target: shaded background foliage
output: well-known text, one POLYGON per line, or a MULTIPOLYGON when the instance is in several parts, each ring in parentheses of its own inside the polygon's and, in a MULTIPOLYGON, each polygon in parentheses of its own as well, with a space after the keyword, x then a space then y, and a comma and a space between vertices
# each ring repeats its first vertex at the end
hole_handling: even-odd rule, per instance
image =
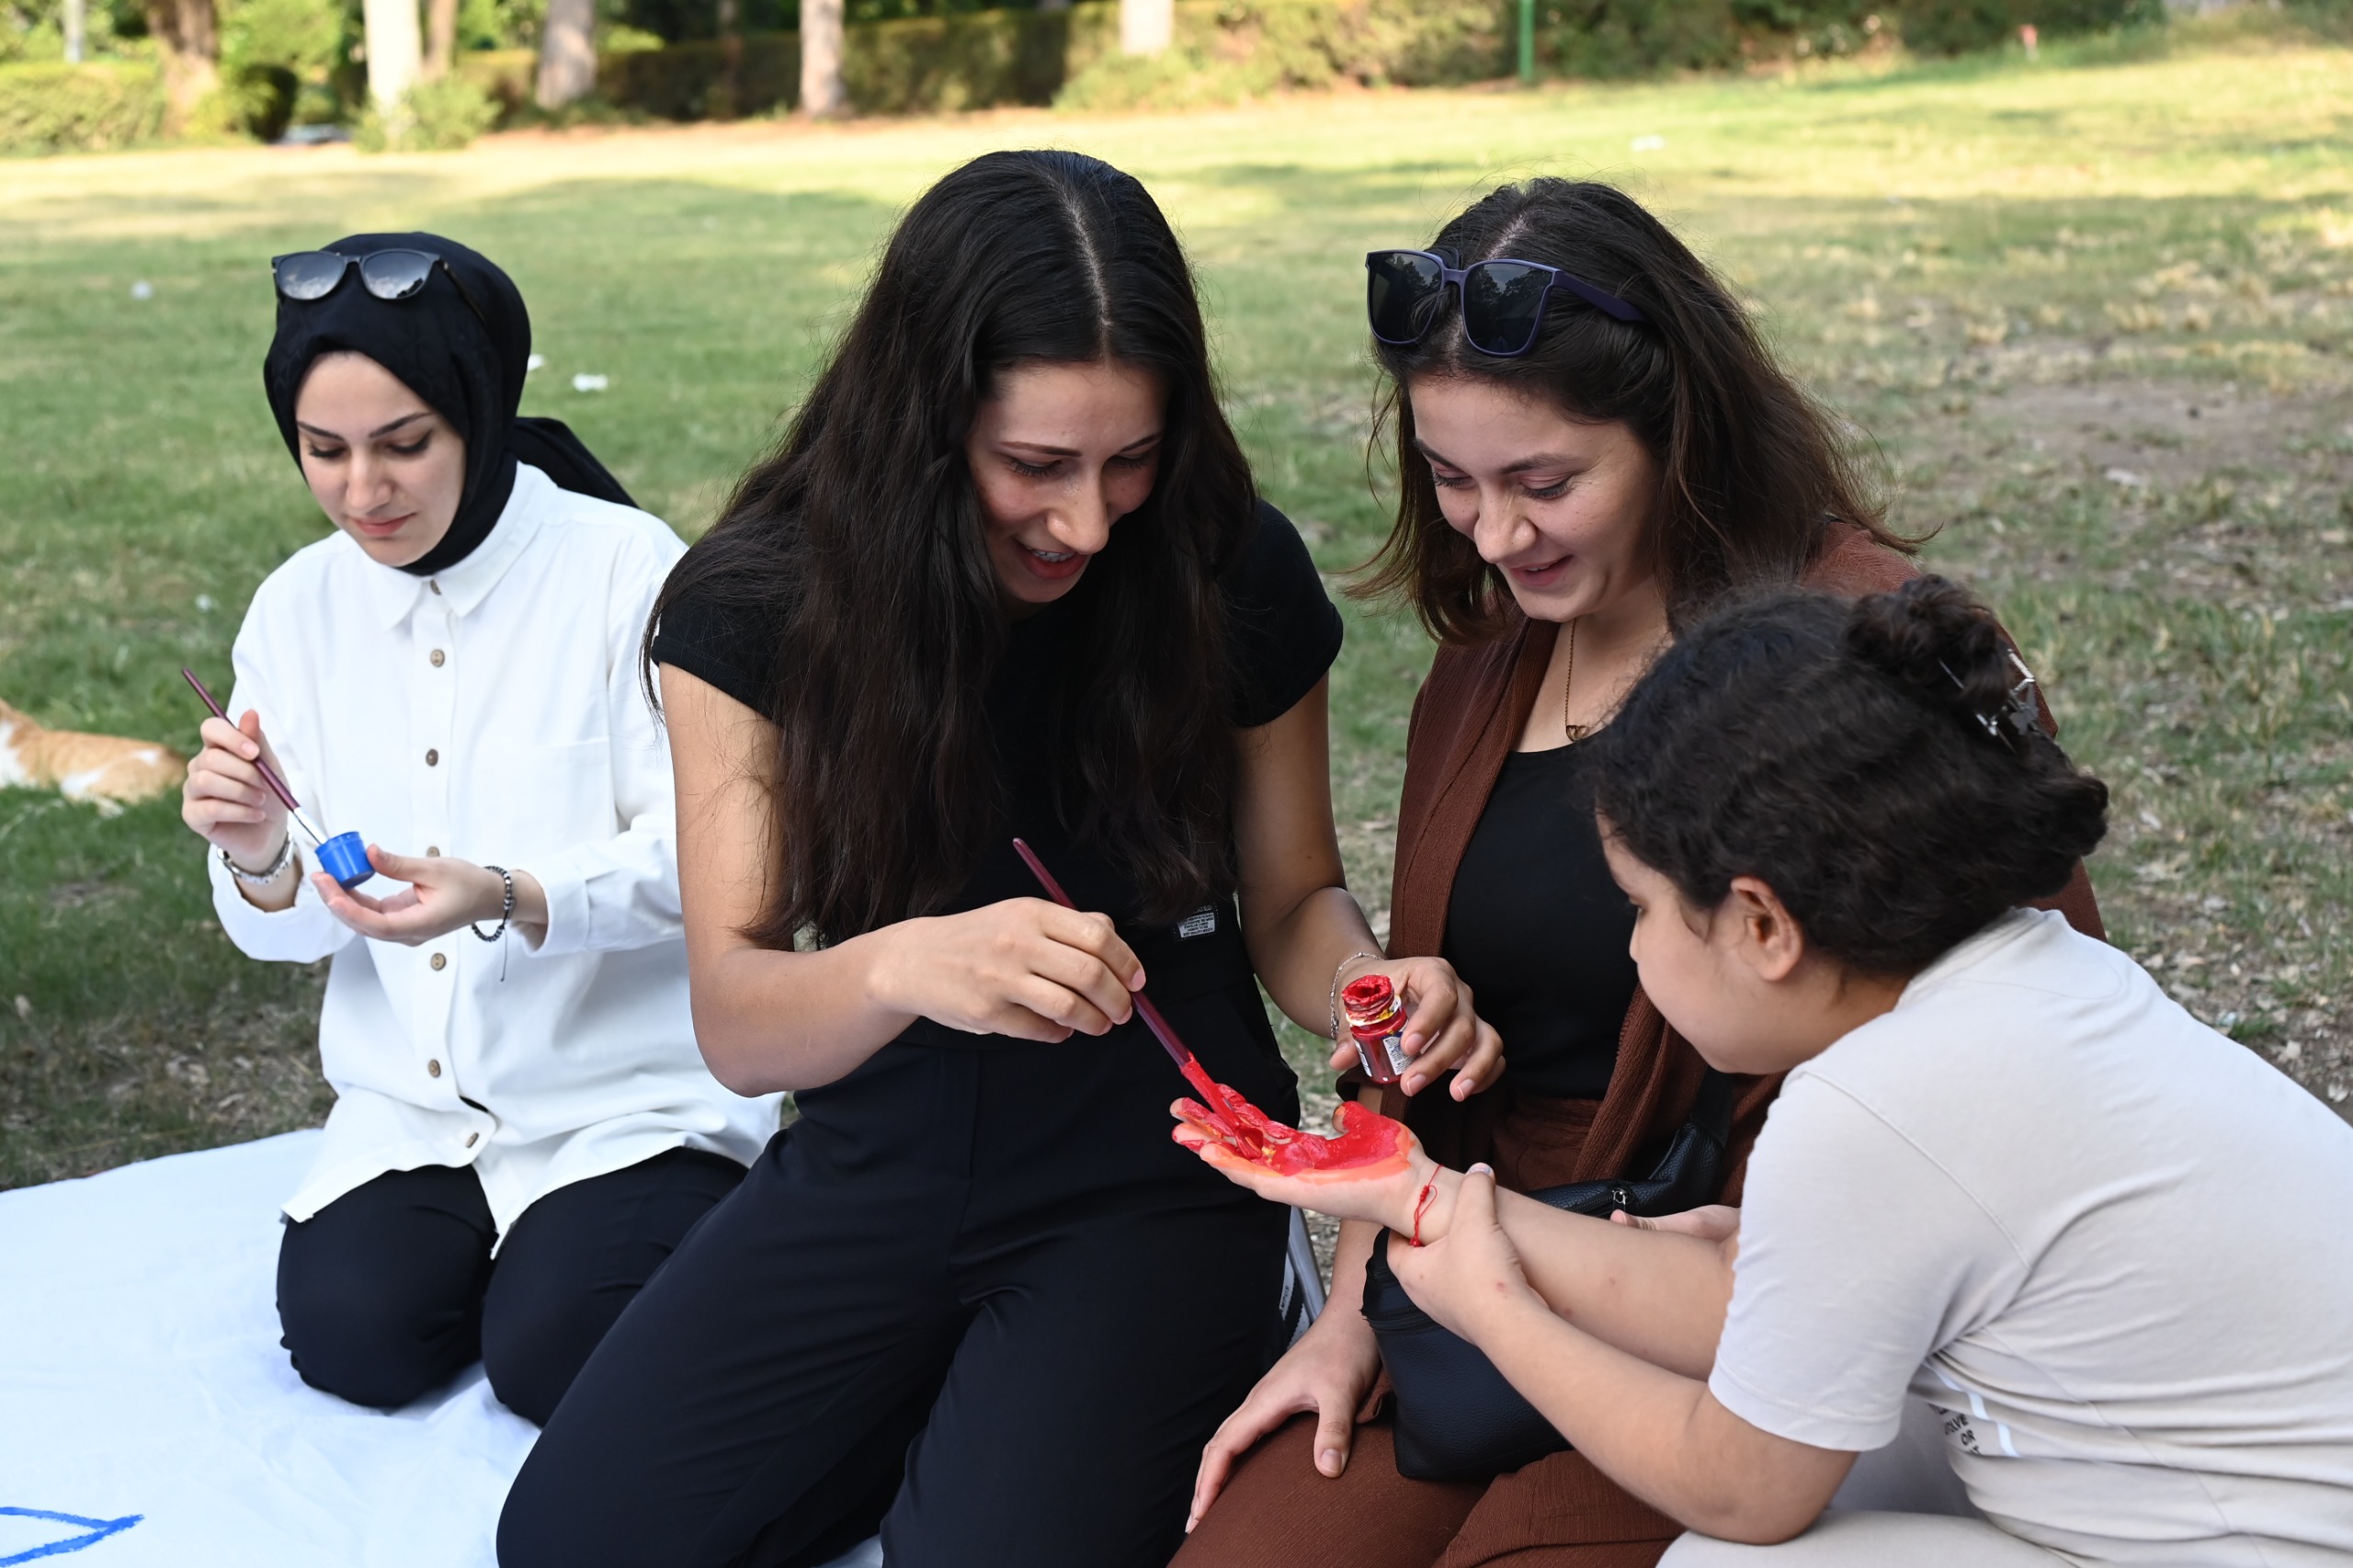
MULTIPOLYGON (((1140 59, 1117 52, 1114 0, 1052 10, 971 0, 847 0, 849 100, 860 113, 903 113, 1054 103, 1075 109, 1223 103, 1340 84, 1434 85, 1502 78, 1515 66, 1516 0, 1178 0, 1175 42, 1164 54, 1140 59)), ((1898 48, 1949 55, 2001 47, 2029 21, 2047 38, 2160 28, 2164 0, 1537 0, 1536 60, 1542 74, 1611 79, 1747 68, 1898 48)), ((721 0, 597 0, 600 67, 589 116, 689 119, 790 110, 797 94, 799 0, 735 0, 736 46, 722 42, 721 0)), ((91 70, 63 68, 62 0, 0 0, 0 152, 117 146, 154 137, 163 117, 151 104, 153 51, 141 0, 87 0, 91 70)), ((360 0, 220 0, 222 100, 201 127, 273 139, 290 124, 358 124, 366 95, 360 0)), ((532 119, 529 52, 538 46, 547 0, 459 0, 460 75, 494 97, 506 124, 532 119)), ((2315 16, 2353 12, 2353 0, 2324 0, 2315 16)))

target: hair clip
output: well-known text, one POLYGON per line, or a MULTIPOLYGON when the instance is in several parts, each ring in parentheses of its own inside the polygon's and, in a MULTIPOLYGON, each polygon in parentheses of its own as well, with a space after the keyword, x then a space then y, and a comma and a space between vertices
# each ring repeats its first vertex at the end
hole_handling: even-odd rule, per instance
MULTIPOLYGON (((2014 649, 2006 650, 2008 660, 2019 677, 2010 687, 2000 711, 1973 711, 1971 715, 1990 738, 2020 745, 2039 723, 2039 708, 2033 698, 2039 683, 2014 649)), ((1966 691, 1966 684, 1940 659, 1939 666, 1959 690, 1966 691)))

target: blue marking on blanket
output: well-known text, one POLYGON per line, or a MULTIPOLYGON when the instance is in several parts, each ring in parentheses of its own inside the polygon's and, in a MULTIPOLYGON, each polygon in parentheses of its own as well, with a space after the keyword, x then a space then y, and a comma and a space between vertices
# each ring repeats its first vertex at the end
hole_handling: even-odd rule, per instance
POLYGON ((133 1515, 112 1520, 94 1518, 64 1513, 13 1506, 0 1506, 0 1516, 26 1517, 57 1522, 84 1528, 85 1534, 64 1538, 0 1559, 0 1568, 33 1562, 39 1559, 82 1551, 142 1521, 144 1516, 133 1515))

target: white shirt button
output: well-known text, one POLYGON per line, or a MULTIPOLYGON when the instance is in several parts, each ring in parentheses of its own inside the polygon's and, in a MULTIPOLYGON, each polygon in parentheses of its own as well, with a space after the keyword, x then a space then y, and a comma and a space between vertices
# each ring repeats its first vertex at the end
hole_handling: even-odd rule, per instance
POLYGON ((446 966, 447 961, 446 955, 442 953, 437 952, 431 955, 429 961, 430 968, 437 972, 442 971, 446 966))

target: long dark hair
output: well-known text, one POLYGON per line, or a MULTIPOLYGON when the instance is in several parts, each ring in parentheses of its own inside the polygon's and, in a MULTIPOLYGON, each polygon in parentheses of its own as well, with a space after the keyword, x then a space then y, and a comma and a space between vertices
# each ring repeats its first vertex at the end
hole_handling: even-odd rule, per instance
POLYGON ((1070 152, 1024 151, 984 154, 939 180, 904 217, 852 323, 773 454, 745 475, 719 522, 674 572, 654 613, 688 596, 761 628, 775 651, 760 709, 779 731, 770 778, 776 830, 764 909, 746 935, 781 948, 808 927, 831 942, 938 909, 967 881, 1001 831, 1001 793, 983 698, 1008 636, 964 443, 996 375, 1021 363, 1119 363, 1154 371, 1167 396, 1157 482, 1060 607, 1072 650, 1057 689, 1035 694, 1058 719, 1055 793, 1065 827, 1106 854, 1140 892, 1139 919, 1172 919, 1233 887, 1228 803, 1236 762, 1227 708, 1230 657, 1216 576, 1252 522, 1255 493, 1249 468, 1218 403, 1192 278, 1179 243, 1142 184, 1103 162, 1070 152))
POLYGON ((1690 626, 1637 685, 1616 717, 1592 742, 1597 806, 1610 832, 1631 855, 1666 877, 1695 909, 1717 907, 1735 876, 1754 875, 1773 888, 1816 949, 1870 973, 1911 975, 2012 907, 2058 893, 2105 834, 2106 786, 2076 767, 2036 722, 2009 646, 1986 609, 1955 585, 1932 575, 1857 601, 1787 590, 1731 605, 1690 626))
POLYGON ((1540 177, 1495 190, 1446 225, 1428 248, 1453 254, 1457 265, 1506 256, 1552 265, 1636 305, 1649 321, 1623 324, 1566 295, 1553 294, 1536 346, 1518 358, 1487 357, 1466 344, 1451 290, 1434 327, 1417 345, 1377 347, 1389 384, 1381 413, 1395 427, 1400 496, 1395 524, 1358 595, 1408 601, 1434 637, 1456 642, 1491 640, 1512 623, 1508 585, 1444 518, 1427 463, 1415 446, 1410 384, 1418 380, 1472 377, 1501 383, 1552 403, 1577 420, 1625 423, 1656 460, 1662 478, 1647 543, 1677 625, 1733 588, 1796 581, 1836 520, 1858 527, 1899 551, 1915 547, 1884 528, 1881 512, 1834 436, 1827 415, 1777 366, 1740 304, 1700 260, 1638 201, 1608 185, 1540 177))

